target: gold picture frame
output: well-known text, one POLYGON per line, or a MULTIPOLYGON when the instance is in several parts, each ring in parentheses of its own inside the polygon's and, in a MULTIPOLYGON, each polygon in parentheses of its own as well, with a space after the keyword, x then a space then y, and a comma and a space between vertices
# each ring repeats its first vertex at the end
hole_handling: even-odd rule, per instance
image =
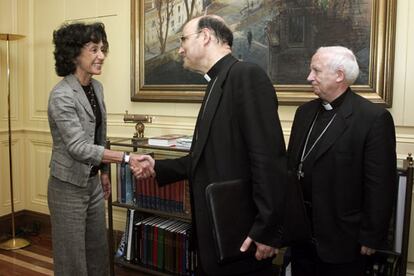
MULTIPOLYGON (((179 18, 177 12, 188 13, 192 3, 194 3, 192 17, 198 16, 197 5, 202 5, 201 12, 214 13, 214 6, 216 11, 220 11, 217 7, 225 4, 236 5, 234 1, 218 0, 174 0, 157 1, 131 0, 131 101, 169 102, 201 102, 204 95, 205 85, 192 82, 174 83, 158 83, 158 81, 169 78, 175 80, 179 73, 176 61, 174 67, 163 66, 166 59, 177 60, 178 41, 184 22, 170 22, 163 25, 171 27, 169 37, 165 38, 164 43, 171 43, 171 49, 166 51, 162 54, 156 53, 161 46, 147 45, 146 39, 155 32, 148 29, 155 25, 161 26, 159 19, 165 20, 176 10, 175 19, 179 18), (164 68, 164 72, 152 71, 153 64, 158 64, 160 68, 164 68), (159 78, 150 83, 147 79, 154 75, 159 78), (154 57, 149 58, 147 53, 151 53, 154 57)), ((360 0, 360 7, 353 7, 339 6, 339 2, 347 1, 336 1, 335 7, 329 7, 326 1, 295 1, 300 3, 311 2, 313 6, 317 2, 327 6, 316 7, 323 10, 324 14, 335 12, 340 8, 355 11, 355 17, 364 18, 368 26, 366 31, 361 34, 366 36, 367 45, 364 50, 359 52, 364 57, 366 72, 364 76, 365 80, 352 86, 353 90, 371 101, 388 107, 392 106, 392 98, 396 10, 396 0, 360 0), (365 11, 370 12, 370 17, 366 16, 365 11)), ((272 17, 266 24, 263 37, 267 35, 268 49, 276 49, 283 46, 283 39, 287 40, 286 47, 293 51, 306 51, 308 57, 298 65, 292 64, 292 70, 299 68, 303 71, 298 79, 303 80, 302 84, 279 81, 275 85, 279 103, 283 105, 297 105, 315 98, 310 85, 306 83, 306 71, 309 67, 310 57, 317 47, 315 43, 309 47, 309 41, 316 41, 314 37, 309 36, 308 32, 323 34, 323 30, 314 31, 315 27, 310 30, 306 21, 313 20, 320 20, 320 11, 314 12, 318 17, 309 15, 309 7, 303 9, 305 13, 291 7, 289 11, 289 21, 282 31, 278 30, 277 37, 269 37, 270 30, 276 26, 271 22, 282 22, 284 11, 277 10, 273 7, 286 0, 265 0, 261 1, 252 1, 251 7, 248 1, 236 1, 242 3, 247 2, 247 7, 231 7, 241 13, 241 20, 249 20, 255 13, 263 12, 268 4, 274 9, 272 17), (296 12, 296 19, 292 21, 292 11, 296 12), (289 32, 289 24, 294 33, 289 32), (254 7, 253 2, 259 6, 254 7)), ((330 35, 337 36, 335 41, 343 42, 350 38, 341 38, 340 30, 330 35)), ((250 25, 243 24, 242 33, 251 32, 250 25)), ((252 33, 248 44, 242 46, 250 51, 252 33)), ((254 41, 253 47, 262 47, 261 43, 254 41)), ((273 52, 269 51, 268 56, 274 57, 273 52)), ((331 37, 325 36, 332 45, 331 37)), ((278 61, 282 60, 285 56, 280 56, 278 61)), ((273 60, 267 64, 276 64, 273 60)), ((318 22, 323 27, 325 22, 318 22)), ((347 22, 351 21, 348 14, 347 22)), ((287 70, 286 75, 292 73, 287 70)))

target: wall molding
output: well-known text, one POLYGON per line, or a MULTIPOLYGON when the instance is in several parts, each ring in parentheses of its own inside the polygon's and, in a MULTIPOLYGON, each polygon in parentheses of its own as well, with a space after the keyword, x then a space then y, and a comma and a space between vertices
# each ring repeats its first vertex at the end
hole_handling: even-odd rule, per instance
MULTIPOLYGON (((160 130, 168 132, 187 131, 193 131, 195 123, 195 118, 188 116, 175 117, 173 116, 157 116, 157 121, 145 125, 147 131, 151 130, 153 131, 160 130)), ((133 133, 135 124, 131 123, 125 123, 119 120, 108 120, 109 137, 113 137, 130 138, 133 133)), ((396 139, 397 143, 410 143, 414 144, 414 127, 396 127, 396 139)), ((30 133, 45 134, 50 135, 50 130, 41 128, 27 128, 13 129, 13 134, 21 133, 23 134, 30 133)), ((291 132, 290 125, 282 128, 284 137, 289 137, 291 132)), ((0 129, 0 135, 4 134, 8 135, 8 131, 0 129)))

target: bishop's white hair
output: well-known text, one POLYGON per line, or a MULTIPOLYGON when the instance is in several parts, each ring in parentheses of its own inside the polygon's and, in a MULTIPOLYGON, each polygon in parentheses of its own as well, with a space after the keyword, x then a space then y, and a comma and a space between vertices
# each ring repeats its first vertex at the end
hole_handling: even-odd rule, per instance
POLYGON ((330 56, 328 63, 329 68, 334 71, 341 70, 345 73, 345 79, 348 85, 352 85, 358 77, 359 73, 359 67, 355 56, 353 52, 349 49, 345 47, 341 46, 331 46, 327 47, 320 47, 316 53, 329 54, 330 56))

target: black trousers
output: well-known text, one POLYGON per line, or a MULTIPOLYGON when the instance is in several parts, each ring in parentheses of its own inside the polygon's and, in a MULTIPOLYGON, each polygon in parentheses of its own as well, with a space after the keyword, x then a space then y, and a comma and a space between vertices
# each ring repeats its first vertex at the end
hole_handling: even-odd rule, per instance
POLYGON ((366 257, 361 255, 353 262, 341 263, 328 263, 319 258, 314 244, 310 242, 305 244, 297 245, 291 248, 291 266, 292 276, 360 276, 364 275, 366 257))

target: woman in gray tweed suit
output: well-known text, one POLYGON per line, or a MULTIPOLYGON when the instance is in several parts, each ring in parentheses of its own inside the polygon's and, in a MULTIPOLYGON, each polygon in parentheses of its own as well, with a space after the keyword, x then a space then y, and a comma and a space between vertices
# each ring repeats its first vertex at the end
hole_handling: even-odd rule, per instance
MULTIPOLYGON (((106 112, 103 96, 103 88, 101 83, 91 77, 101 74, 103 63, 108 51, 108 44, 103 23, 86 24, 82 23, 65 24, 53 34, 55 65, 57 75, 64 77, 53 89, 50 94, 48 108, 48 118, 53 141, 52 157, 50 163, 50 176, 48 186, 48 201, 51 218, 54 265, 55 275, 81 276, 86 275, 95 275, 99 276, 108 275, 109 265, 104 199, 107 199, 110 193, 110 180, 108 175, 109 163, 114 162, 118 163, 127 162, 133 167, 141 167, 137 155, 128 155, 122 152, 108 150, 104 148, 106 137, 106 112)), ((148 175, 154 172, 141 170, 143 175, 148 175)))

